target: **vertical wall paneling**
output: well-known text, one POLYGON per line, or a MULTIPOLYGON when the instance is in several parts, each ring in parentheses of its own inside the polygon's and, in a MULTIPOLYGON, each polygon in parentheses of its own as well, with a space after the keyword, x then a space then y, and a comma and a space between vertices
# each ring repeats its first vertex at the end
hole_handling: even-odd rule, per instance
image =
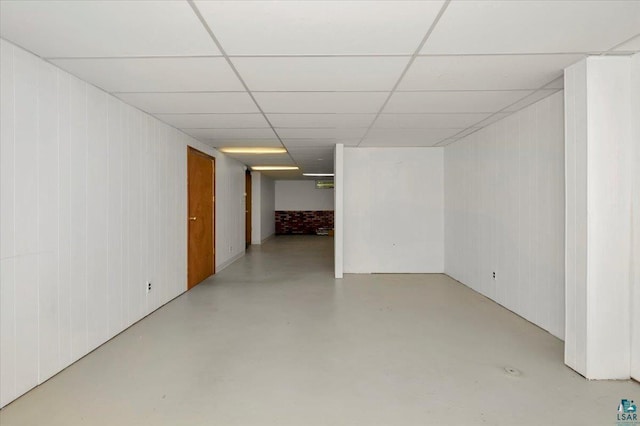
POLYGON ((108 157, 108 186, 106 194, 108 208, 107 245, 107 280, 108 290, 107 298, 108 320, 108 334, 111 338, 123 328, 122 297, 123 264, 123 205, 122 201, 123 185, 123 138, 121 105, 116 99, 109 97, 107 101, 107 116, 108 124, 107 131, 109 156, 108 157))
POLYGON ((15 155, 14 78, 14 54, 12 46, 1 42, 0 47, 0 186, 0 335, 1 342, 0 349, 0 407, 11 401, 16 393, 15 380, 16 363, 15 352, 15 265, 14 190, 15 174, 14 159, 15 155))
POLYGON ((513 115, 495 123, 445 148, 445 272, 449 275, 559 337, 564 337, 564 192, 562 93, 557 93, 513 115))
POLYGON ((275 182, 275 210, 284 211, 311 211, 334 210, 334 195, 332 190, 326 189, 317 189, 314 180, 279 180, 275 182))
POLYGON ((251 239, 253 244, 261 244, 268 238, 275 234, 275 218, 274 214, 275 210, 275 181, 259 172, 252 172, 252 186, 252 235, 251 239))
POLYGON ((107 94, 91 86, 87 86, 87 203, 87 316, 88 350, 91 350, 108 339, 108 214, 108 163, 109 159, 108 138, 108 112, 107 94))
POLYGON ((58 104, 57 69, 46 63, 40 63, 38 71, 38 142, 37 164, 39 180, 38 185, 38 198, 37 215, 39 269, 38 286, 39 370, 39 381, 43 381, 52 376, 59 368, 59 317, 58 244, 59 198, 58 187, 59 165, 57 160, 58 150, 58 124, 57 115, 47 113, 56 110, 58 104))
POLYGON ((86 84, 75 78, 71 78, 69 95, 70 133, 69 151, 70 181, 70 266, 71 342, 71 352, 72 362, 88 352, 87 327, 87 195, 87 159, 88 147, 86 143, 87 136, 86 97, 86 84))
POLYGON ((442 148, 344 148, 344 273, 443 273, 444 267, 444 165, 442 148))
MULTIPOLYGON (((636 380, 640 381, 640 166, 640 142, 640 119, 640 96, 632 96, 632 121, 635 122, 632 131, 632 140, 636 141, 634 156, 630 156, 630 160, 634 166, 630 169, 635 170, 635 177, 633 178, 634 186, 632 190, 632 211, 631 224, 632 224, 631 277, 631 376, 636 380)), ((637 54, 632 57, 632 93, 640 93, 640 54, 637 54)))
POLYGON ((56 156, 58 164, 58 195, 58 296, 59 314, 58 321, 59 333, 60 369, 72 362, 71 295, 71 247, 70 238, 71 234, 70 193, 71 184, 70 176, 70 78, 68 74, 57 70, 58 102, 57 108, 58 114, 58 151, 56 156))
POLYGON ((261 212, 260 216, 261 220, 260 232, 261 230, 260 239, 262 243, 265 240, 275 234, 275 218, 274 214, 275 210, 275 181, 268 177, 262 175, 260 190, 260 199, 261 201, 260 206, 261 212))
POLYGON ((336 144, 334 151, 334 215, 334 272, 335 278, 343 278, 344 268, 344 203, 344 144, 336 144))
POLYGON ((38 246, 37 208, 38 204, 38 182, 39 178, 37 161, 38 153, 38 75, 39 62, 36 58, 23 51, 15 50, 14 55, 14 126, 14 172, 15 186, 14 199, 15 295, 14 301, 16 330, 15 341, 15 357, 16 392, 23 392, 27 390, 30 383, 38 380, 38 269, 39 265, 38 246))
POLYGON ((186 149, 190 145, 217 158, 216 185, 216 208, 217 218, 216 259, 219 270, 244 254, 244 166, 159 121, 5 41, 0 39, 0 233, 0 407, 5 405, 67 366, 144 316, 186 290, 187 193, 186 178, 186 149), (146 292, 146 281, 152 281, 152 292, 146 292))
POLYGON ((259 172, 252 172, 251 187, 252 195, 251 202, 252 200, 251 219, 251 244, 261 244, 262 241, 261 236, 261 227, 262 223, 261 216, 261 186, 263 175, 259 172))

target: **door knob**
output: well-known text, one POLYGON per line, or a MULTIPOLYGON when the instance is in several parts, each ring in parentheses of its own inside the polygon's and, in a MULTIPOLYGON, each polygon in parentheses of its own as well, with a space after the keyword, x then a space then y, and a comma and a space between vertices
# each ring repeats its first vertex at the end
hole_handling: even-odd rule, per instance
POLYGON ((195 217, 189 217, 189 220, 192 221, 196 221, 197 217, 193 216, 195 217))

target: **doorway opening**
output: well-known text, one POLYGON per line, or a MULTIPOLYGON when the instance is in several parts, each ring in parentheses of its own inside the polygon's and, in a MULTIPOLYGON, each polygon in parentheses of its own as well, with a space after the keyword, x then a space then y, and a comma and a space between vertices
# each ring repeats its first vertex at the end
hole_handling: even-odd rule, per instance
POLYGON ((193 287, 215 273, 215 158, 188 146, 187 164, 188 204, 188 266, 187 291, 193 287))

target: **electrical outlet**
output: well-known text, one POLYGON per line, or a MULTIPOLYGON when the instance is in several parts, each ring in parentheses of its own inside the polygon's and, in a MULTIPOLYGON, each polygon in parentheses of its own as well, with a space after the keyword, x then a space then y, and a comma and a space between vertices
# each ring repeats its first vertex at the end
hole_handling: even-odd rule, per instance
POLYGON ((495 281, 496 277, 496 272, 493 272, 492 275, 492 276, 495 281))
POLYGON ((149 280, 149 282, 147 282, 146 288, 146 292, 149 293, 152 289, 152 284, 149 280))

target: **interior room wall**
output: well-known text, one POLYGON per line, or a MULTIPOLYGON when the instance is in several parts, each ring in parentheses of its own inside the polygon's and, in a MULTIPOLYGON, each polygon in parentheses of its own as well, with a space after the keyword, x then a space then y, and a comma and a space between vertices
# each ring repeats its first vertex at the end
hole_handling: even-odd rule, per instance
POLYGON ((488 297, 560 338, 564 338, 565 289, 564 284, 564 132, 563 92, 558 92, 512 115, 445 147, 445 241, 446 253, 445 272, 455 279, 488 297))
POLYGON ((344 273, 440 273, 444 271, 444 217, 443 148, 350 148, 344 147, 344 192, 343 209, 344 231, 343 241, 344 273))
POLYGON ((251 200, 252 204, 251 215, 251 244, 261 244, 261 172, 251 172, 251 200))
POLYGON ((259 172, 252 172, 252 244, 260 244, 270 237, 275 234, 275 181, 259 172))
POLYGON ((275 210, 280 211, 309 211, 334 210, 334 195, 332 189, 316 189, 314 180, 275 180, 275 210))
POLYGON ((263 241, 275 234, 275 220, 274 216, 275 208, 275 181, 268 177, 262 175, 261 180, 261 241, 263 241))
POLYGON ((244 253, 244 172, 241 164, 19 48, 0 39, 0 231, 2 235, 0 250, 0 406, 4 405, 50 377, 154 310, 185 291, 187 223, 186 151, 188 144, 216 157, 216 258, 218 271, 230 261, 244 253), (146 293, 146 281, 152 282, 152 290, 146 293))

